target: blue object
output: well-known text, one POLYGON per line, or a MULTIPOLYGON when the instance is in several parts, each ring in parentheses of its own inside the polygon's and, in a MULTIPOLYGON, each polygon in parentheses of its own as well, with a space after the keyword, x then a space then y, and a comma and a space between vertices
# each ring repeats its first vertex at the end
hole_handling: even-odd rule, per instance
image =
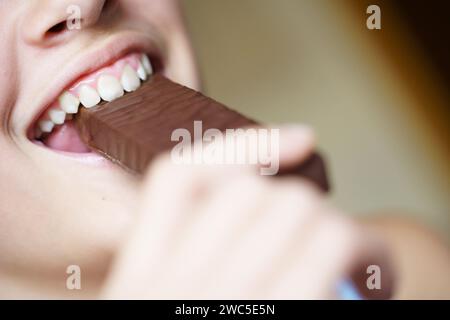
POLYGON ((338 284, 337 288, 338 298, 342 300, 363 300, 362 296, 360 294, 355 286, 351 280, 343 280, 338 284))

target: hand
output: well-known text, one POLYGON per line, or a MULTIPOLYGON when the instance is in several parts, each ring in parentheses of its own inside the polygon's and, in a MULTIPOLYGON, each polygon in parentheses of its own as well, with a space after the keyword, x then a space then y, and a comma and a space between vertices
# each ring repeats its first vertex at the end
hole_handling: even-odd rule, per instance
MULTIPOLYGON (((362 277, 367 276, 362 266, 373 261, 387 271, 384 247, 360 226, 325 202, 321 193, 309 182, 293 178, 274 179, 257 175, 256 166, 174 165, 167 155, 156 160, 150 169, 143 184, 140 207, 140 218, 128 241, 120 251, 104 288, 104 298, 170 299, 292 299, 337 298, 335 290, 338 282, 348 276, 362 277)), ((300 127, 281 129, 280 138, 280 166, 288 166, 298 164, 310 154, 314 146, 314 137, 310 130, 300 127)), ((384 297, 389 291, 387 283, 383 281, 384 290, 380 297, 384 297)))

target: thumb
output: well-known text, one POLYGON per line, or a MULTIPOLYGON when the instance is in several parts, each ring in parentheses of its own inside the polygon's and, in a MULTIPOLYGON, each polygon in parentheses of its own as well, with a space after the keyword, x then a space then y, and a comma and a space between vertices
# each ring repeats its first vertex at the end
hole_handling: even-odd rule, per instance
POLYGON ((297 124, 285 125, 280 127, 280 136, 279 153, 280 167, 282 171, 289 169, 298 165, 309 158, 315 147, 315 138, 314 131, 309 126, 297 124))

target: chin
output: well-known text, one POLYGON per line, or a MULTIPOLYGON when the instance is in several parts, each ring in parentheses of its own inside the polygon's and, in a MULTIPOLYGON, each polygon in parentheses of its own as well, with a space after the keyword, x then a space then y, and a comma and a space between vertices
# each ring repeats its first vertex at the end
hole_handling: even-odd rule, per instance
MULTIPOLYGON (((87 170, 84 163, 75 162, 69 166, 57 156, 39 149, 27 151, 25 155, 5 146, 10 153, 8 158, 15 159, 16 167, 20 169, 21 175, 15 174, 8 185, 0 184, 5 196, 0 215, 2 220, 1 231, 2 237, 9 240, 0 242, 0 250, 2 254, 2 267, 13 270, 32 269, 36 275, 45 274, 64 273, 68 265, 78 265, 87 273, 100 274, 106 270, 112 256, 123 242, 136 218, 136 197, 139 183, 136 178, 113 166, 87 170)), ((2 170, 6 175, 9 167, 5 166, 2 170)))

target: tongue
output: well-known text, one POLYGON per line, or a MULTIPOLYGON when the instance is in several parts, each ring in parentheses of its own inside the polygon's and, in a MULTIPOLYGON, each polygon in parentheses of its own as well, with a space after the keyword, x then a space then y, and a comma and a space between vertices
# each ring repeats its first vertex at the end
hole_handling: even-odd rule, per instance
POLYGON ((81 140, 77 130, 74 125, 72 121, 66 121, 63 125, 55 127, 51 134, 46 137, 43 142, 48 147, 55 150, 78 153, 86 153, 91 151, 81 140))

